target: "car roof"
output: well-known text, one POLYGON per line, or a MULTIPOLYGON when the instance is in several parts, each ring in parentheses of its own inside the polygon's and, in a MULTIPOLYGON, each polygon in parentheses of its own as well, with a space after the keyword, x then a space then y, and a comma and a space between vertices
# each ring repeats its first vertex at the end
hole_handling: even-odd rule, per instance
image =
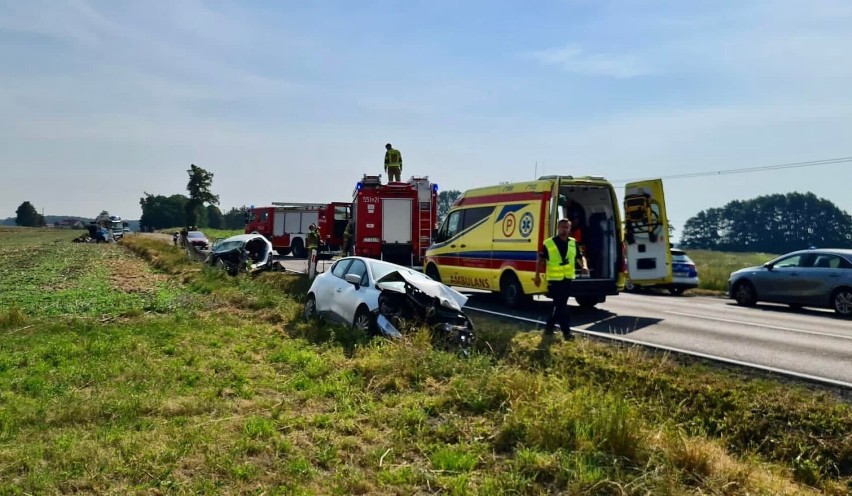
POLYGON ((852 249, 845 249, 823 248, 814 248, 812 249, 800 250, 788 253, 781 256, 786 256, 798 254, 812 253, 819 254, 830 254, 842 256, 848 259, 852 260, 852 249))
POLYGON ((221 242, 229 242, 240 241, 245 242, 257 238, 261 238, 265 240, 264 236, 257 234, 243 234, 239 235, 236 235, 225 239, 221 242))

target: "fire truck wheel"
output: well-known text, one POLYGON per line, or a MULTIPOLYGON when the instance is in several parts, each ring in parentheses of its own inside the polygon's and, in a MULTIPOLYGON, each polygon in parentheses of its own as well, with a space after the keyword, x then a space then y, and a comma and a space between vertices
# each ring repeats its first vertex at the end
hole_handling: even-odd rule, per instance
POLYGON ((429 264, 426 269, 425 274, 432 279, 437 282, 441 282, 440 274, 437 268, 434 264, 429 264))
POLYGON ((292 251, 293 257, 298 258, 306 258, 306 251, 303 242, 301 238, 296 238, 292 243, 291 249, 292 251))

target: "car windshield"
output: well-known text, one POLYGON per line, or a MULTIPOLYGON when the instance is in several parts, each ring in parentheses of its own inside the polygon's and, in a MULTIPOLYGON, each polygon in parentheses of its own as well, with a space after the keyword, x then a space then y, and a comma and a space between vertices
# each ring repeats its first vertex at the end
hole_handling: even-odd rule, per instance
POLYGON ((242 248, 244 242, 240 241, 227 241, 222 243, 216 247, 216 251, 220 252, 223 251, 230 251, 236 249, 242 248))
POLYGON ((199 232, 189 232, 187 236, 188 238, 195 239, 202 239, 205 237, 203 233, 199 232))
POLYGON ((428 277, 419 272, 393 264, 380 262, 373 262, 371 265, 371 269, 373 274, 374 280, 378 280, 390 273, 396 271, 404 272, 423 279, 428 279, 428 277))

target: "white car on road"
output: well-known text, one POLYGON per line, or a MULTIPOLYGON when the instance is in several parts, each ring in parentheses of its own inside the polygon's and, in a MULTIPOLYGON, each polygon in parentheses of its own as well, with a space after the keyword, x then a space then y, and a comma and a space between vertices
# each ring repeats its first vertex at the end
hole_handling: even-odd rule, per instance
MULTIPOLYGON (((361 257, 347 257, 339 260, 328 270, 316 277, 308 292, 304 312, 305 318, 309 319, 318 315, 367 331, 371 330, 373 323, 373 313, 378 307, 379 296, 381 289, 377 287, 377 282, 387 275, 397 271, 409 278, 431 281, 429 277, 420 272, 398 265, 378 260, 361 257)), ((447 288, 450 292, 456 292, 447 288)))

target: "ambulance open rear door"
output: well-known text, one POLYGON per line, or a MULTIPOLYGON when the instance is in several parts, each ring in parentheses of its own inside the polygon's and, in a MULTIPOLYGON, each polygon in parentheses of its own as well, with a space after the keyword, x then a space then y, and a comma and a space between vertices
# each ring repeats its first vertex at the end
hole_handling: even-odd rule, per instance
POLYGON ((625 186, 624 207, 624 238, 629 277, 634 284, 663 284, 672 282, 672 272, 671 249, 662 180, 656 179, 630 183, 625 186))

